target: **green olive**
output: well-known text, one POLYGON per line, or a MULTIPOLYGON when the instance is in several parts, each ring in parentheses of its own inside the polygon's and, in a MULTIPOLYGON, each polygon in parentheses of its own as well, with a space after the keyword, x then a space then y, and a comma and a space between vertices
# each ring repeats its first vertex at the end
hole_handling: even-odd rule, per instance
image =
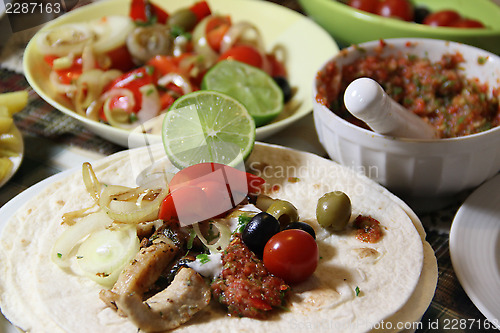
POLYGON ((280 226, 283 227, 293 222, 297 222, 299 217, 297 209, 294 205, 287 201, 283 200, 275 200, 275 202, 270 205, 266 212, 273 216, 280 222, 280 226))
POLYGON ((325 228, 328 227, 335 231, 343 230, 346 226, 351 216, 351 202, 348 196, 344 193, 340 191, 334 191, 324 194, 318 201, 316 211, 316 215, 318 223, 325 228))
POLYGON ((190 10, 188 8, 184 8, 179 10, 175 12, 168 18, 168 22, 167 22, 170 27, 172 27, 176 26, 181 28, 185 31, 189 31, 193 29, 197 22, 197 18, 195 14, 190 10))
POLYGON ((256 199, 256 204, 255 202, 256 207, 263 211, 267 211, 270 206, 275 202, 278 201, 264 194, 259 194, 256 199))

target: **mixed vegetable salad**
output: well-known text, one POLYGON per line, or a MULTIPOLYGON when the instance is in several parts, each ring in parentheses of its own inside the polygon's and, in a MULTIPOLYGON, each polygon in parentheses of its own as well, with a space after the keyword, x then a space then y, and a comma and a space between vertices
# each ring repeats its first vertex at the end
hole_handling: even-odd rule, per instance
POLYGON ((258 28, 246 21, 234 22, 230 16, 212 12, 206 1, 200 1, 171 13, 150 1, 144 0, 132 0, 128 16, 107 16, 88 22, 65 24, 43 32, 38 40, 38 48, 51 68, 50 81, 57 92, 68 99, 76 112, 91 119, 121 128, 132 129, 166 111, 178 97, 200 89, 204 75, 216 64, 226 61, 236 61, 248 64, 276 80, 270 80, 285 91, 282 103, 290 98, 291 90, 288 84, 284 61, 274 54, 266 52, 258 28))

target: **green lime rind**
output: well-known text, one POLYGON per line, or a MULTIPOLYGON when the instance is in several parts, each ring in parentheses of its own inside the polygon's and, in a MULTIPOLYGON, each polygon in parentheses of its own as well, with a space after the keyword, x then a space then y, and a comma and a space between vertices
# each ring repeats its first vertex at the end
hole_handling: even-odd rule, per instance
POLYGON ((218 91, 226 94, 240 101, 247 109, 250 114, 254 119, 257 127, 264 125, 270 122, 282 112, 284 105, 284 99, 282 90, 270 75, 263 71, 253 66, 234 60, 225 60, 218 63, 209 70, 205 75, 202 81, 202 89, 218 91))
POLYGON ((162 128, 162 138, 165 151, 172 164, 180 169, 199 163, 212 162, 235 166, 241 163, 251 154, 255 141, 255 122, 242 103, 231 97, 219 92, 203 90, 184 95, 174 102, 165 116, 162 128))

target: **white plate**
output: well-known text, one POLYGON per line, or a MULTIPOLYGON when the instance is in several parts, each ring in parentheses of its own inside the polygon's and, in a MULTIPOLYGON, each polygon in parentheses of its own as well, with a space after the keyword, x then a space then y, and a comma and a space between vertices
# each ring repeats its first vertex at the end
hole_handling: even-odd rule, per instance
MULTIPOLYGON (((267 50, 279 45, 283 46, 286 52, 286 66, 288 73, 290 85, 297 89, 293 98, 276 120, 269 124, 256 128, 256 139, 261 140, 283 129, 312 111, 312 96, 311 85, 318 69, 325 61, 338 53, 338 46, 331 36, 311 19, 299 13, 285 7, 266 1, 244 0, 207 0, 213 13, 229 14, 234 21, 248 21, 254 24, 260 31, 267 50)), ((92 132, 110 141, 125 147, 135 147, 145 144, 143 136, 136 133, 131 136, 129 131, 91 120, 74 112, 68 101, 55 93, 52 89, 48 77, 49 69, 39 52, 36 44, 37 34, 28 45, 26 49, 23 61, 24 70, 27 80, 36 92, 53 107, 78 120, 92 132)), ((86 21, 108 15, 128 15, 130 1, 116 0, 98 2, 82 7, 62 16, 46 25, 43 30, 71 22, 86 21)), ((177 8, 183 8, 196 1, 158 0, 155 2, 170 12, 174 12, 177 8)), ((148 135, 146 139, 150 142, 161 142, 160 135, 148 135)))
POLYGON ((457 213, 452 224, 450 232, 450 253, 454 269, 460 282, 470 299, 489 321, 500 329, 500 175, 496 176, 482 185, 468 197, 457 213))
MULTIPOLYGON (((22 207, 24 203, 33 198, 41 191, 46 187, 51 184, 65 177, 70 173, 76 171, 71 169, 66 171, 62 172, 45 179, 34 185, 25 190, 5 204, 4 206, 0 207, 0 232, 4 227, 9 219, 13 216, 14 213, 22 207)), ((20 331, 14 326, 10 324, 4 317, 0 312, 0 333, 19 333, 20 331)))

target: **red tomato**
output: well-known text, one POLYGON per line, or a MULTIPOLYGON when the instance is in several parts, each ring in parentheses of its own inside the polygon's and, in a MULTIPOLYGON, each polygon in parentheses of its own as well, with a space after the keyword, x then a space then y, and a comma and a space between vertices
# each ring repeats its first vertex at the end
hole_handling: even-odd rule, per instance
POLYGON ((222 40, 225 34, 229 29, 231 25, 231 20, 229 16, 215 16, 207 23, 205 33, 208 45, 217 52, 219 53, 222 40))
POLYGON ((271 70, 270 76, 275 77, 280 77, 287 78, 287 71, 283 63, 278 60, 274 55, 270 54, 266 55, 266 57, 270 64, 271 70))
POLYGON ((108 52, 107 55, 111 61, 111 68, 117 69, 123 72, 128 71, 135 67, 132 57, 125 43, 124 45, 113 50, 108 52))
POLYGON ((407 21, 412 21, 414 16, 414 12, 413 5, 407 0, 384 0, 379 2, 376 8, 375 13, 381 16, 394 18, 398 18, 407 21))
POLYGON ((160 91, 160 100, 161 110, 165 110, 167 109, 174 103, 175 99, 173 96, 167 93, 161 93, 160 91))
POLYGON ((462 18, 457 21, 453 22, 450 26, 450 27, 463 28, 484 28, 484 25, 480 22, 476 20, 462 18))
POLYGON ((349 0, 347 4, 352 7, 361 10, 372 13, 375 13, 377 5, 379 1, 380 0, 349 0))
POLYGON ((158 23, 165 24, 169 16, 167 12, 157 5, 152 3, 148 0, 132 0, 129 16, 135 21, 147 22, 151 21, 153 17, 156 17, 156 20, 158 23))
POLYGON ((170 182, 169 186, 172 191, 179 187, 188 185, 191 186, 198 186, 199 183, 210 181, 217 182, 228 186, 230 191, 245 195, 248 193, 254 193, 259 191, 261 186, 265 181, 260 177, 223 164, 209 162, 205 163, 200 163, 183 169, 176 173, 170 182))
POLYGON ((263 261, 266 268, 273 274, 281 278, 289 284, 296 284, 304 281, 312 275, 316 269, 319 258, 319 252, 317 244, 313 237, 308 233, 299 229, 284 230, 276 234, 266 243, 263 254, 263 261))
POLYGON ((460 13, 459 15, 456 11, 450 10, 441 10, 443 11, 438 11, 430 14, 423 20, 423 24, 429 25, 432 26, 449 26, 453 24, 456 20, 457 21, 461 19, 460 13))
MULTIPOLYGON (((75 57, 71 66, 65 69, 53 70, 58 74, 59 82, 63 84, 70 84, 78 79, 78 78, 82 73, 82 57, 75 57)), ((44 59, 52 68, 54 60, 58 58, 57 56, 46 55, 44 59)))
POLYGON ((218 59, 218 61, 227 60, 236 60, 250 65, 258 68, 262 68, 263 61, 262 57, 258 51, 254 47, 247 45, 236 45, 231 48, 222 54, 218 59))
MULTIPOLYGON (((173 194, 179 190, 186 187, 190 188, 195 187, 201 190, 206 195, 201 199, 197 198, 192 200, 204 200, 201 206, 205 207, 203 214, 198 214, 202 220, 219 216, 223 213, 239 204, 245 198, 248 193, 257 193, 264 182, 262 178, 222 164, 216 163, 200 163, 180 170, 171 180, 169 186, 173 194)), ((181 224, 186 224, 181 221, 181 224)))
MULTIPOLYGON (((110 104, 110 108, 119 108, 132 111, 130 112, 137 112, 141 109, 142 99, 142 94, 139 89, 144 85, 151 84, 156 82, 156 77, 154 68, 150 66, 144 66, 123 74, 113 81, 106 90, 107 91, 117 88, 124 88, 128 89, 134 94, 135 104, 133 108, 128 107, 131 102, 124 96, 116 96, 111 99, 110 104)), ((101 112, 101 118, 105 120, 104 114, 101 112)))
POLYGON ((199 187, 195 186, 184 186, 172 191, 163 201, 160 207, 158 218, 166 221, 177 218, 182 225, 188 225, 206 219, 203 217, 207 208, 205 205, 207 201, 206 193, 199 187))
POLYGON ((198 23, 200 21, 207 16, 211 15, 211 11, 206 1, 201 1, 192 5, 189 9, 196 15, 198 23))

